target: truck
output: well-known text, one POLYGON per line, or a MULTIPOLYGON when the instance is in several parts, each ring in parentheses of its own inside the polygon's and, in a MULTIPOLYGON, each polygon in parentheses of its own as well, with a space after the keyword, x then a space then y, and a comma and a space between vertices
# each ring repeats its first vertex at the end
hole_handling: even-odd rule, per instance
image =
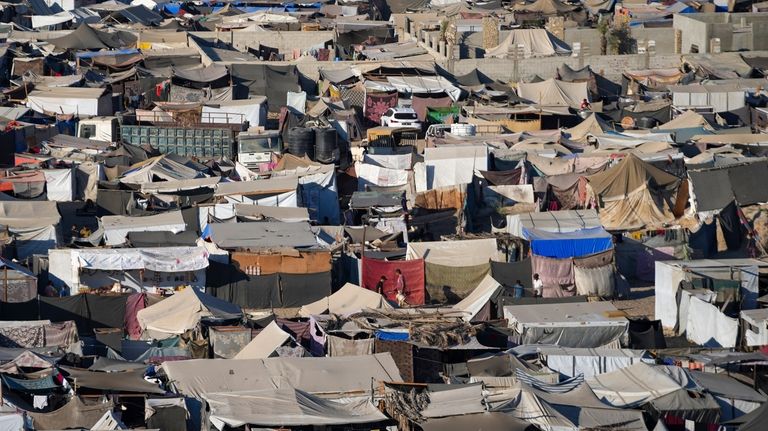
POLYGON ((246 167, 253 170, 257 170, 260 164, 270 162, 273 154, 281 154, 283 150, 283 144, 281 134, 277 131, 249 131, 240 133, 237 138, 237 160, 246 167))

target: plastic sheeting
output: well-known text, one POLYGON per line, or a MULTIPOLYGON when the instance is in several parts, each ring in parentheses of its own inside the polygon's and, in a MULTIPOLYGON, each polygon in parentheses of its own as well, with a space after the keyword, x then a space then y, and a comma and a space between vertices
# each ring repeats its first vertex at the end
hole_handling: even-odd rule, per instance
POLYGON ((27 95, 26 106, 40 113, 63 114, 67 115, 72 114, 80 116, 108 116, 113 114, 111 99, 105 92, 103 88, 54 87, 38 87, 27 95))
POLYGON ((469 295, 475 288, 490 272, 490 265, 487 263, 473 266, 443 265, 432 263, 425 263, 425 276, 430 302, 451 303, 455 303, 469 295))
POLYGON ((510 32, 506 39, 497 46, 486 50, 485 57, 490 58, 490 57, 503 58, 514 57, 518 45, 523 45, 523 54, 524 58, 553 56, 559 54, 567 54, 572 51, 565 43, 557 39, 547 31, 543 29, 515 29, 510 32))
POLYGON ((654 367, 644 363, 637 363, 613 372, 587 378, 587 383, 598 398, 612 406, 625 408, 638 406, 677 391, 683 388, 680 384, 663 372, 654 367))
POLYGON ((652 364, 656 361, 644 351, 637 351, 625 349, 592 349, 540 347, 539 354, 545 358, 546 367, 567 377, 582 375, 587 378, 620 370, 635 363, 641 362, 652 364))
POLYGON ((211 409, 210 419, 213 425, 220 429, 225 429, 224 425, 234 428, 248 424, 257 426, 282 427, 361 424, 384 421, 388 418, 376 408, 368 397, 344 403, 323 399, 297 389, 285 387, 234 393, 206 393, 204 397, 211 409))
POLYGON ((387 278, 384 284, 382 295, 392 302, 397 303, 397 289, 396 285, 397 277, 395 270, 400 269, 404 279, 405 285, 404 294, 409 305, 421 305, 425 303, 425 278, 424 261, 420 259, 401 261, 387 261, 375 259, 364 258, 362 263, 363 267, 363 286, 367 289, 376 292, 376 287, 382 275, 387 278))
POLYGON ((367 309, 391 309, 393 308, 382 295, 372 291, 347 282, 344 286, 330 296, 309 304, 303 306, 298 314, 305 317, 327 313, 341 315, 347 315, 367 309))
POLYGON ((355 172, 358 178, 358 189, 361 191, 366 191, 366 186, 369 185, 381 187, 391 187, 402 186, 408 184, 408 172, 403 169, 392 169, 365 163, 355 163, 355 172))
POLYGON ((115 246, 124 244, 127 240, 128 234, 132 232, 168 232, 177 233, 185 231, 186 225, 181 211, 171 211, 155 215, 139 217, 113 216, 105 216, 101 218, 101 225, 104 230, 105 240, 106 245, 115 246))
POLYGON ((545 231, 534 229, 523 229, 525 236, 531 243, 532 251, 535 255, 554 258, 567 258, 584 256, 603 252, 613 248, 612 236, 602 228, 600 227, 570 232, 552 233, 545 231))
POLYGON ((406 258, 410 260, 415 259, 424 259, 425 262, 438 264, 448 266, 471 266, 485 264, 491 261, 502 262, 506 260, 503 255, 498 249, 495 237, 486 239, 479 239, 452 241, 409 242, 406 253, 406 258))
POLYGON ((293 338, 286 332, 282 329, 274 322, 271 322, 238 353, 231 359, 258 359, 267 358, 273 355, 278 348, 293 338))
POLYGON ((594 268, 586 268, 574 267, 574 277, 576 286, 577 294, 589 296, 599 296, 604 298, 608 298, 613 296, 615 289, 615 282, 613 266, 610 265, 594 268))
POLYGON ((472 183, 475 170, 488 170, 488 148, 484 146, 457 146, 453 147, 427 148, 424 151, 424 158, 426 169, 426 189, 422 190, 417 186, 417 193, 437 188, 454 186, 472 183))
POLYGON ((54 170, 43 170, 46 182, 46 193, 47 199, 51 201, 68 202, 72 201, 75 196, 75 184, 73 172, 75 172, 71 169, 56 169, 54 170))
POLYGON ((714 306, 695 297, 691 297, 688 312, 688 318, 686 328, 686 335, 689 340, 702 346, 732 348, 736 346, 738 331, 738 319, 731 318, 725 315, 714 306))

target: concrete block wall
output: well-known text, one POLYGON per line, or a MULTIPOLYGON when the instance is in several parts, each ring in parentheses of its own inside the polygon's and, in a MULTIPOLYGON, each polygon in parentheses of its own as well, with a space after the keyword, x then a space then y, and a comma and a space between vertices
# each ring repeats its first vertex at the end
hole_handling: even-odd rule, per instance
POLYGON ((453 72, 458 75, 465 74, 476 68, 489 77, 507 82, 514 82, 534 75, 538 75, 545 79, 556 76, 557 68, 563 64, 567 64, 576 70, 589 64, 594 71, 598 72, 602 70, 606 78, 616 81, 621 79, 623 71, 632 69, 665 68, 679 67, 681 63, 680 55, 668 54, 666 55, 629 55, 591 56, 583 58, 576 58, 568 56, 522 59, 517 61, 510 59, 470 59, 458 60, 453 63, 453 72))
POLYGON ((325 42, 334 40, 334 31, 276 31, 250 32, 236 31, 234 32, 192 32, 189 34, 208 40, 213 40, 217 38, 222 41, 228 43, 232 43, 235 48, 241 51, 247 51, 248 47, 258 49, 259 44, 263 44, 275 48, 279 49, 280 53, 289 53, 294 49, 299 49, 303 52, 322 44, 325 42))

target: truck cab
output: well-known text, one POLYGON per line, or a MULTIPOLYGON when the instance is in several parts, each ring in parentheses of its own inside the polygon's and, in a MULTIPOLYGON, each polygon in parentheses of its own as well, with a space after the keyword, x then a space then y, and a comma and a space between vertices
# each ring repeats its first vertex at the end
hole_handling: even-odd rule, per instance
POLYGON ((270 162, 273 153, 278 154, 282 153, 283 147, 282 138, 278 131, 262 131, 260 132, 241 132, 237 139, 238 161, 249 169, 254 169, 258 168, 259 164, 270 162))
POLYGON ((86 119, 81 119, 78 124, 77 131, 77 137, 94 140, 109 142, 117 142, 119 135, 119 123, 117 117, 109 116, 105 116, 101 117, 94 117, 86 119))

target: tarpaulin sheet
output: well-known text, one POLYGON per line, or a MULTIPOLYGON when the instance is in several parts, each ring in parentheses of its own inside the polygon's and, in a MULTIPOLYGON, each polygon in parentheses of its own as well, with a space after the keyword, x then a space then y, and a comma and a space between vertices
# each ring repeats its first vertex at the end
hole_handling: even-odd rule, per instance
POLYGON ((213 327, 209 329, 209 339, 214 358, 224 358, 229 359, 234 357, 245 347, 251 342, 251 328, 236 326, 229 326, 225 327, 213 327))
POLYGON ((331 294, 331 271, 311 274, 280 274, 280 279, 282 306, 287 308, 298 307, 314 302, 331 294))
POLYGON ((575 280, 575 276, 573 270, 573 263, 571 259, 556 259, 533 255, 531 260, 534 274, 539 274, 544 286, 543 297, 550 297, 571 296, 575 294, 573 287, 575 280))
POLYGON ((49 320, 53 322, 75 321, 79 333, 91 333, 93 328, 91 324, 86 295, 75 295, 66 297, 49 297, 39 296, 40 318, 49 320))
POLYGON ((391 169, 363 163, 355 163, 355 172, 358 178, 358 189, 364 192, 369 185, 384 187, 400 186, 408 184, 408 171, 400 169, 391 169))
POLYGON ((295 65, 282 66, 261 64, 243 63, 236 63, 229 66, 233 82, 237 85, 248 89, 249 94, 257 96, 267 96, 268 104, 270 112, 279 112, 280 108, 287 105, 287 92, 300 90, 298 71, 295 65))
POLYGON ((574 276, 577 293, 580 295, 594 296, 598 296, 606 298, 612 297, 615 289, 615 283, 613 267, 611 264, 606 266, 594 268, 586 268, 574 267, 574 276))
POLYGON ((728 169, 713 169, 715 170, 693 171, 688 172, 696 202, 696 209, 698 212, 715 210, 719 210, 725 207, 735 199, 732 189, 728 169))
POLYGON ((147 269, 160 272, 176 272, 195 271, 206 268, 208 264, 208 253, 204 247, 155 247, 157 248, 133 249, 109 249, 77 250, 73 252, 78 267, 86 269, 113 270, 120 270, 147 269))
POLYGON ((113 392, 124 392, 137 393, 158 394, 162 395, 166 392, 158 386, 144 379, 145 370, 141 369, 129 371, 115 372, 105 372, 93 371, 68 367, 60 367, 71 381, 81 387, 113 392))
POLYGON ((17 391, 28 394, 47 395, 61 387, 54 380, 51 375, 35 379, 20 379, 11 377, 6 374, 1 375, 3 384, 8 388, 17 391))
POLYGON ((74 177, 72 169, 58 169, 54 170, 43 170, 46 182, 46 195, 48 200, 54 201, 69 202, 74 199, 74 177))
POLYGON ((126 311, 126 305, 129 295, 96 295, 88 294, 86 295, 80 295, 87 297, 87 305, 92 326, 95 328, 123 328, 126 311))
POLYGON ((737 167, 728 170, 730 182, 736 199, 739 205, 748 205, 768 202, 768 188, 766 188, 761 180, 768 172, 768 161, 760 161, 737 167))
POLYGON ((488 263, 472 266, 448 266, 426 262, 425 267, 425 278, 430 301, 434 302, 455 304, 469 295, 490 272, 490 264, 488 263))
POLYGON ((248 275, 231 265, 212 262, 206 274, 207 284, 207 292, 219 298, 246 308, 263 309, 282 306, 280 295, 279 274, 254 276, 248 275))
POLYGON ((432 108, 451 107, 453 102, 450 97, 432 97, 414 94, 412 97, 412 107, 416 112, 418 119, 423 122, 426 120, 428 108, 432 108))
POLYGON ((488 170, 488 146, 482 146, 459 146, 432 148, 425 148, 424 153, 424 159, 426 167, 426 190, 416 190, 420 192, 431 189, 472 183, 475 170, 488 170))
POLYGON ((366 92, 365 101, 365 118, 376 124, 380 124, 381 116, 389 109, 397 106, 398 98, 397 90, 392 92, 384 93, 376 93, 366 92))
POLYGON ((29 417, 32 419, 35 429, 40 430, 53 430, 75 428, 91 429, 103 416, 107 412, 112 410, 114 406, 112 402, 91 404, 86 404, 77 396, 73 396, 69 402, 59 409, 49 413, 38 413, 28 412, 29 417))
POLYGON ((262 330, 246 345, 238 352, 234 355, 233 359, 256 359, 269 357, 281 346, 292 339, 291 335, 282 329, 276 322, 272 321, 262 330))
POLYGON ((406 253, 406 259, 424 259, 425 262, 438 264, 448 266, 455 266, 459 264, 466 266, 470 266, 486 264, 490 261, 504 261, 503 255, 498 249, 497 243, 495 238, 487 238, 485 239, 478 239, 447 241, 409 242, 406 253))
POLYGON ((521 183, 521 178, 525 168, 517 168, 512 170, 502 171, 480 171, 481 175, 487 180, 490 185, 516 185, 521 183))
POLYGON ((715 306, 692 296, 690 299, 686 329, 686 335, 688 339, 702 346, 731 348, 735 347, 738 334, 739 320, 729 317, 724 314, 715 306))
POLYGON ((532 267, 530 258, 525 259, 517 262, 491 262, 491 273, 492 277, 505 287, 509 287, 514 286, 517 281, 520 280, 524 286, 532 287, 532 267))
POLYGON ((146 293, 136 293, 129 296, 126 302, 126 308, 124 316, 124 326, 126 331, 131 339, 138 339, 141 335, 141 328, 136 316, 138 312, 146 307, 146 293))
POLYGON ((523 45, 524 57, 539 57, 552 56, 558 54, 570 53, 570 48, 564 42, 557 40, 554 36, 544 29, 516 29, 511 31, 504 41, 497 46, 486 50, 485 57, 490 57, 507 58, 510 54, 514 55, 518 45, 523 45))
POLYGON ((523 228, 525 236, 531 243, 532 253, 544 257, 559 258, 564 258, 577 257, 599 253, 603 252, 613 247, 612 236, 602 228, 599 227, 570 232, 553 233, 541 230, 523 228))
POLYGON ((385 276, 387 279, 384 284, 384 288, 382 293, 389 301, 397 302, 397 293, 396 286, 397 276, 394 271, 400 268, 405 282, 404 294, 409 305, 421 305, 425 303, 425 279, 424 260, 418 259, 403 261, 386 261, 367 258, 363 258, 363 287, 374 292, 381 276, 385 276))
POLYGON ((589 98, 587 84, 586 82, 577 82, 571 83, 552 79, 536 83, 519 83, 518 88, 519 96, 536 104, 543 106, 558 106, 579 109, 582 101, 589 98))

